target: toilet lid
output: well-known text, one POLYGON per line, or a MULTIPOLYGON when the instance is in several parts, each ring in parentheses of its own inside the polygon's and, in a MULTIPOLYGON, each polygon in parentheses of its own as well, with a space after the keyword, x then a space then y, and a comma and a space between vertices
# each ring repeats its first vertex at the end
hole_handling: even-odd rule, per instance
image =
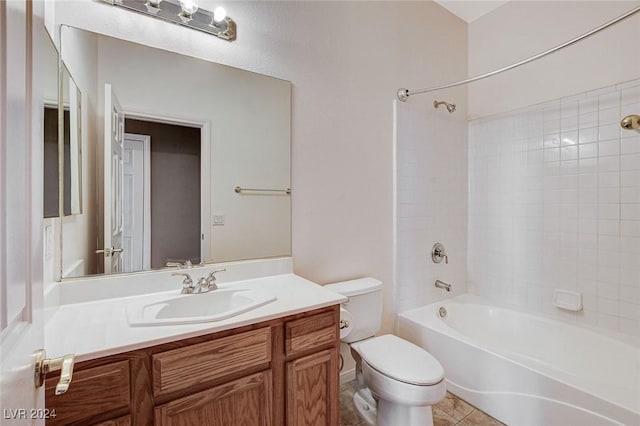
POLYGON ((372 368, 389 377, 402 382, 419 385, 432 385, 440 382, 444 377, 444 370, 440 363, 429 353, 420 347, 393 335, 384 335, 366 340, 359 344, 357 350, 360 355, 372 368))

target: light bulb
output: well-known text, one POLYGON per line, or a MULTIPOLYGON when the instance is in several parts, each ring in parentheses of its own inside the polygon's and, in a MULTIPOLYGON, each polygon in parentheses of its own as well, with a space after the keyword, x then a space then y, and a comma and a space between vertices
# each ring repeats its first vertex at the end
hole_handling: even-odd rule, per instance
POLYGON ((198 10, 198 6, 196 0, 180 0, 180 4, 182 11, 183 15, 190 17, 198 10))
POLYGON ((226 10, 222 7, 218 7, 214 9, 213 15, 213 19, 214 23, 220 23, 225 20, 226 16, 226 10))

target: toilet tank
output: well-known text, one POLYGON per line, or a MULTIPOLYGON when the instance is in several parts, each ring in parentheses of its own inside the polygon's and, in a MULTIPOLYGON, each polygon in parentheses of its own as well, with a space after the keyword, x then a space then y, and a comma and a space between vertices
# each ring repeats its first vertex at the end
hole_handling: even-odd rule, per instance
POLYGON ((350 343, 365 339, 374 335, 378 332, 381 326, 382 312, 382 282, 373 278, 362 278, 330 284, 323 286, 327 289, 343 295, 347 297, 349 301, 342 303, 342 308, 348 311, 351 315, 351 324, 352 330, 342 341, 350 343))

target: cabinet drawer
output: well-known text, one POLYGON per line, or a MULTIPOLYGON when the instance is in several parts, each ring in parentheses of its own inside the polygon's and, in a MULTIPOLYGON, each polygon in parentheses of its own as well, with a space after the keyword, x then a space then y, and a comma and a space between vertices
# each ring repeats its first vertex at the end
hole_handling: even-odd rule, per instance
POLYGON ((153 394, 157 396, 187 388, 221 378, 232 374, 239 373, 252 367, 267 364, 271 361, 271 330, 269 326, 259 329, 241 333, 189 346, 160 353, 152 356, 153 382, 153 394))
POLYGON ((336 344, 338 335, 337 314, 335 311, 330 311, 300 319, 287 322, 285 326, 286 346, 286 356, 292 355, 325 345, 330 344, 336 344))
POLYGON ((131 426, 131 420, 130 416, 123 416, 125 417, 121 417, 114 419, 102 422, 93 426, 131 426))
POLYGON ((56 411, 56 417, 47 420, 47 425, 70 424, 87 424, 88 420, 97 415, 117 410, 124 411, 129 407, 130 394, 129 379, 129 361, 120 361, 105 365, 77 371, 73 373, 73 378, 68 391, 61 395, 54 395, 55 387, 58 381, 58 377, 49 377, 45 383, 45 400, 48 409, 56 411))

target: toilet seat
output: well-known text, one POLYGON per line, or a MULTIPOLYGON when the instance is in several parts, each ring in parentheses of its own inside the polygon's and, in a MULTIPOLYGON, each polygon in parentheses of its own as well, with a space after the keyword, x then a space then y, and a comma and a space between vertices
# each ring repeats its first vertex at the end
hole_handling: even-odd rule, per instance
POLYGON ((394 335, 385 335, 369 339, 358 344, 357 350, 361 357, 371 368, 392 379, 405 383, 420 386, 430 386, 440 383, 444 378, 444 371, 442 366, 430 353, 419 347, 394 335))

